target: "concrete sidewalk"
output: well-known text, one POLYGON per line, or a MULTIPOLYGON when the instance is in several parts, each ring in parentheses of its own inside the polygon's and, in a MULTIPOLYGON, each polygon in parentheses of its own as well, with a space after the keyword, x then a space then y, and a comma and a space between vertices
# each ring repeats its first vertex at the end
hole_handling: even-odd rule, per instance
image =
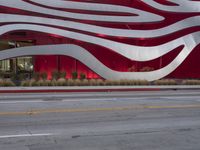
POLYGON ((105 92, 126 91, 152 91, 171 90, 200 90, 200 85, 183 85, 161 86, 156 86, 152 85, 154 86, 74 86, 68 87, 70 86, 51 87, 0 87, 0 93, 50 93, 54 92, 54 93, 73 92, 105 92))

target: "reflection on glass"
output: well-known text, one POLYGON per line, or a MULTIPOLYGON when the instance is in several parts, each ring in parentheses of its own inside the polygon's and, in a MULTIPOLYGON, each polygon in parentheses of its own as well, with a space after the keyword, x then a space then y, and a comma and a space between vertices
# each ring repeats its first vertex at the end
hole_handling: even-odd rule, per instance
MULTIPOLYGON (((24 57, 12 58, 11 58, 7 60, 0 60, 0 72, 5 78, 9 78, 13 73, 19 75, 19 74, 23 74, 28 77, 30 78, 33 72, 34 67, 33 64, 33 57, 29 56, 24 57)), ((14 41, 12 40, 0 40, 0 51, 4 50, 9 49, 20 47, 23 47, 30 46, 34 45, 35 41, 33 40, 14 41)))
POLYGON ((17 69, 20 73, 20 71, 32 72, 33 70, 33 66, 32 57, 20 57, 18 58, 17 59, 17 69))
POLYGON ((0 62, 0 71, 2 72, 6 72, 10 71, 10 60, 3 60, 1 61, 0 62))

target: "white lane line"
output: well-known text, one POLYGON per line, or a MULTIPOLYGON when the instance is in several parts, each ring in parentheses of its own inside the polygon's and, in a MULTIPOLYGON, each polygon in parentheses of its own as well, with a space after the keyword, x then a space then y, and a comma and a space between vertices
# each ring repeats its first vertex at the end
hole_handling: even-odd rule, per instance
POLYGON ((53 134, 50 133, 46 133, 42 134, 26 134, 12 135, 4 135, 0 136, 0 139, 7 138, 12 138, 25 137, 32 137, 45 136, 49 136, 53 134))

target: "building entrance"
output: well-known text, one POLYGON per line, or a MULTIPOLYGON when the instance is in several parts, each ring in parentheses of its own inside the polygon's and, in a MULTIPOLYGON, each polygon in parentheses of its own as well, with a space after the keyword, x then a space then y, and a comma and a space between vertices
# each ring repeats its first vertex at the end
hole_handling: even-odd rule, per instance
MULTIPOLYGON (((14 75, 18 75, 19 76, 21 75, 25 77, 26 78, 31 78, 34 68, 33 61, 34 63, 34 58, 31 56, 25 56, 23 57, 13 58, 5 60, 1 60, 0 63, 0 70, 1 76, 3 76, 5 78, 10 78, 14 75)), ((4 50, 14 48, 21 47, 30 46, 34 45, 32 41, 31 40, 25 41, 11 41, 1 40, 0 43, 0 50, 4 50)))

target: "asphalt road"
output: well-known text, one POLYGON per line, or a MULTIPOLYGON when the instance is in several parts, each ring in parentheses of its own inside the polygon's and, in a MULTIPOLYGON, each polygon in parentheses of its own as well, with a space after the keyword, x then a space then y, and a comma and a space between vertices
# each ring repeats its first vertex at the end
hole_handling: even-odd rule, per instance
POLYGON ((200 150, 200 91, 197 90, 193 91, 189 91, 171 91, 151 92, 93 93, 78 93, 58 94, 54 93, 40 94, 0 94, 0 150, 200 150))

